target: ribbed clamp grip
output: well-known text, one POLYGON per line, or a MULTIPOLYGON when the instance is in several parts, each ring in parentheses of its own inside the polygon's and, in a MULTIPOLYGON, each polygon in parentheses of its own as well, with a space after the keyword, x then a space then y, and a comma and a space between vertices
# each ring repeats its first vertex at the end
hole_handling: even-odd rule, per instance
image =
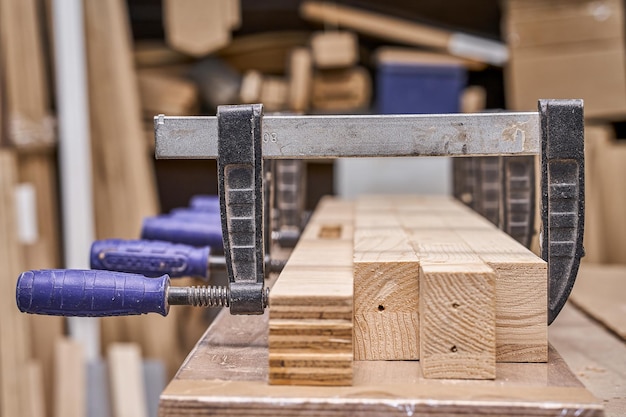
POLYGON ((109 316, 136 315, 150 313, 156 313, 166 316, 169 309, 166 299, 167 288, 169 287, 169 279, 167 275, 157 278, 147 278, 141 275, 107 271, 85 270, 36 270, 22 273, 18 279, 16 289, 16 299, 19 310, 26 313, 66 316, 102 317, 109 316))
POLYGON ((97 241, 92 244, 90 258, 92 269, 116 271, 141 274, 147 276, 155 277, 167 274, 171 277, 196 276, 206 278, 210 247, 197 247, 160 241, 110 239, 97 241))
POLYGON ((180 219, 169 216, 158 216, 145 218, 143 223, 141 239, 158 240, 186 244, 194 246, 209 246, 215 251, 222 251, 223 246, 221 226, 219 223, 207 221, 194 221, 187 219, 180 219))

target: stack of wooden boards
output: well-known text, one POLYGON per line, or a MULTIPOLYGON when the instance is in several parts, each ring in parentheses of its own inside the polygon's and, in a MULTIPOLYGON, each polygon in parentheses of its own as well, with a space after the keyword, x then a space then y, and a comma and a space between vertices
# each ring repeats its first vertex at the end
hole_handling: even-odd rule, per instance
POLYGON ((322 111, 344 112, 367 108, 370 104, 371 92, 371 79, 367 70, 359 65, 359 46, 356 34, 346 31, 333 30, 312 33, 307 46, 294 47, 289 54, 286 65, 286 77, 262 74, 256 70, 248 70, 243 77, 240 93, 240 100, 244 103, 262 102, 268 111, 290 110, 295 112, 322 111))
POLYGON ((424 378, 491 379, 496 377, 496 362, 547 362, 547 264, 481 217, 459 203, 445 197, 389 196, 360 197, 355 203, 326 201, 321 205, 270 294, 270 324, 269 328, 270 384, 349 385, 351 364, 345 362, 330 371, 319 365, 332 353, 353 351, 353 360, 419 360, 424 378), (347 306, 352 303, 352 321, 343 316, 341 325, 323 315, 340 300, 347 306), (345 234, 353 207, 353 241, 345 234), (328 239, 325 230, 339 229, 335 239, 328 239), (352 269, 352 277, 336 273, 352 269), (351 251, 353 255, 351 264, 344 259, 351 251), (287 359, 302 358, 300 364, 287 359))

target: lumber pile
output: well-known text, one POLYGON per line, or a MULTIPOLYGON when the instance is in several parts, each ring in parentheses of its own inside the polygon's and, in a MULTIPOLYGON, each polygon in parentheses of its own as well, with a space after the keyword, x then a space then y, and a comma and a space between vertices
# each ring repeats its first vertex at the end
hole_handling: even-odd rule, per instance
MULTIPOLYGON (((42 20, 43 4, 35 0, 16 1, 1 0, 0 7, 0 94, 2 103, 0 113, 0 145, 6 146, 2 174, 6 192, 14 192, 10 204, 18 204, 18 208, 12 207, 3 212, 4 221, 9 221, 7 228, 2 228, 5 239, 15 239, 12 243, 20 253, 13 255, 12 266, 8 266, 4 280, 6 294, 11 295, 18 273, 25 269, 54 268, 60 266, 60 245, 57 189, 56 136, 51 108, 47 69, 44 54, 48 46, 43 40, 42 20)), ((19 348, 24 350, 22 360, 14 363, 24 368, 29 388, 22 388, 34 396, 23 405, 35 407, 22 412, 44 412, 38 415, 49 415, 52 405, 53 377, 53 352, 50 348, 63 333, 64 320, 59 317, 28 316, 16 321, 14 331, 22 332, 32 342, 19 348)), ((13 378, 4 374, 0 379, 0 386, 4 383, 13 384, 4 377, 13 378)), ((6 301, 7 308, 13 307, 14 301, 10 296, 6 301)), ((4 313, 0 318, 0 322, 13 320, 4 313)), ((25 414, 7 412, 0 414, 21 416, 25 414)), ((16 397, 7 400, 8 406, 16 397)), ((14 365, 7 365, 9 373, 14 365)))
POLYGON ((353 208, 351 203, 334 201, 329 198, 322 200, 277 282, 270 293, 269 346, 269 384, 298 385, 350 385, 353 377, 352 320, 353 311, 352 254, 352 236, 353 208))
POLYGON ((338 292, 329 292, 328 280, 340 285, 335 273, 337 267, 348 269, 337 257, 348 250, 345 245, 352 243, 353 292, 341 293, 345 303, 353 296, 353 326, 346 323, 344 330, 352 335, 354 360, 419 360, 424 378, 466 379, 495 379, 497 362, 546 362, 548 353, 547 336, 547 268, 546 263, 470 209, 447 197, 389 196, 363 196, 354 203, 336 201, 334 211, 330 210, 330 200, 326 200, 317 211, 271 292, 269 333, 270 383, 310 385, 322 384, 349 385, 350 379, 335 379, 333 371, 325 371, 328 380, 323 380, 311 370, 303 371, 337 347, 326 338, 338 342, 347 336, 338 332, 338 323, 325 316, 333 310, 329 304, 322 310, 319 306, 334 302, 338 292), (336 227, 340 241, 322 239, 320 220, 342 222, 350 204, 354 205, 354 239, 350 240, 343 227, 336 227), (303 365, 296 365, 295 358, 302 358, 303 365))

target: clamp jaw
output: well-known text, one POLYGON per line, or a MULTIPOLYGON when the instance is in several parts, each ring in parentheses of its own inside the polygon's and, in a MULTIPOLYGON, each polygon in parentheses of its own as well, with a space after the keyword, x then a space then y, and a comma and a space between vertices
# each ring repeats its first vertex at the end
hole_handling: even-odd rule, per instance
POLYGON ((381 156, 488 156, 541 155, 542 225, 542 257, 548 264, 549 285, 548 324, 554 320, 564 305, 574 284, 583 250, 582 244, 584 223, 584 158, 583 105, 581 100, 540 100, 537 112, 436 115, 341 116, 263 116, 262 105, 220 106, 217 117, 155 117, 156 157, 164 159, 218 159, 220 199, 225 254, 229 278, 231 314, 261 314, 267 304, 267 291, 264 287, 264 261, 263 159, 300 159, 381 156))

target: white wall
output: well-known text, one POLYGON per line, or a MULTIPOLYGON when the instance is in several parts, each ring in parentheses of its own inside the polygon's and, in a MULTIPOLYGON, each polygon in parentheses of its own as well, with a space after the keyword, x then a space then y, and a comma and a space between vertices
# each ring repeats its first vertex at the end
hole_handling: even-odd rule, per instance
POLYGON ((451 194, 452 188, 451 158, 441 157, 422 157, 420 158, 358 158, 340 159, 336 161, 335 170, 335 189, 338 195, 345 198, 353 198, 362 194, 397 194, 402 193, 425 194, 451 194))

